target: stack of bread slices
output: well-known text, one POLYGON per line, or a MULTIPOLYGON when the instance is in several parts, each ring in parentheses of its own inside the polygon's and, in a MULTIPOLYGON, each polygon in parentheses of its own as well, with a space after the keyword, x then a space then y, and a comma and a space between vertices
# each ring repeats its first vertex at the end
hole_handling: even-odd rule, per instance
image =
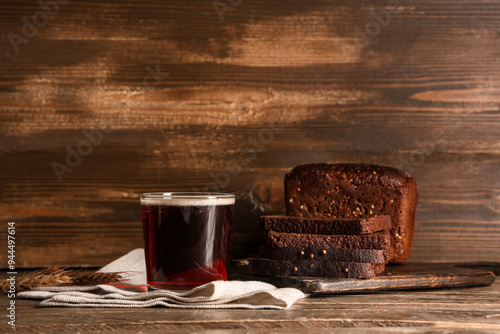
POLYGON ((417 198, 417 189, 414 179, 397 169, 382 166, 361 164, 316 164, 296 166, 285 178, 285 195, 287 214, 283 216, 261 216, 261 225, 267 232, 267 245, 261 246, 259 257, 250 259, 249 267, 252 274, 285 276, 289 275, 358 278, 371 278, 385 271, 385 263, 402 263, 409 257, 412 244, 417 198))

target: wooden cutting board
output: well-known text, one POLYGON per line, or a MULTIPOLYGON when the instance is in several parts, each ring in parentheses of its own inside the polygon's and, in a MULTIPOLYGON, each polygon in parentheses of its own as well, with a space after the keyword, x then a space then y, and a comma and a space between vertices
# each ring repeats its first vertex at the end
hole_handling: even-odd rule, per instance
POLYGON ((310 294, 331 294, 388 290, 426 289, 433 288, 449 288, 479 286, 489 285, 495 281, 495 274, 500 274, 500 263, 490 262, 474 263, 408 263, 397 265, 387 265, 385 272, 376 277, 369 279, 339 278, 294 276, 277 276, 273 277, 245 274, 244 269, 248 274, 248 267, 241 267, 230 273, 230 279, 247 280, 258 280, 265 281, 280 287, 293 287, 310 294))

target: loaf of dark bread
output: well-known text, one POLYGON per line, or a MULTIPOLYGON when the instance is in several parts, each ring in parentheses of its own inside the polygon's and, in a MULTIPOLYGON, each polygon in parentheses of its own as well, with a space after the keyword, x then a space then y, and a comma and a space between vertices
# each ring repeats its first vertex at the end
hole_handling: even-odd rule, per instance
POLYGON ((382 215, 390 215, 392 222, 391 233, 392 241, 390 263, 401 263, 408 259, 412 248, 416 208, 418 198, 417 187, 414 179, 407 174, 394 168, 375 165, 359 164, 311 164, 295 167, 285 178, 286 215, 290 216, 307 217, 338 218, 367 218, 382 215))
POLYGON ((281 261, 258 258, 249 258, 249 269, 251 274, 281 276, 317 276, 330 277, 353 278, 372 278, 385 270, 385 264, 362 263, 354 262, 343 262, 316 260, 312 259, 299 261, 281 261))
POLYGON ((391 237, 388 231, 359 235, 328 235, 306 234, 286 233, 270 231, 268 233, 267 241, 268 245, 274 248, 324 248, 347 249, 373 249, 389 251, 388 258, 391 259, 393 255, 390 253, 391 237))
POLYGON ((307 259, 316 259, 324 261, 339 262, 381 263, 386 263, 387 261, 385 251, 372 249, 343 249, 321 248, 274 248, 267 246, 260 246, 259 257, 272 260, 287 261, 299 261, 307 259))
POLYGON ((287 216, 261 216, 261 226, 266 230, 271 231, 291 233, 316 234, 333 234, 344 235, 367 234, 391 229, 391 218, 388 216, 380 216, 368 218, 335 218, 331 219, 321 218, 310 218, 287 216))

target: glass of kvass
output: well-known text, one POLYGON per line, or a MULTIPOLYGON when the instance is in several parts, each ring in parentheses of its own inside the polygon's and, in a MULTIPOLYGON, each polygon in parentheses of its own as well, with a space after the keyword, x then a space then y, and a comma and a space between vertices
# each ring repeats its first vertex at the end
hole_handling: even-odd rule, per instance
POLYGON ((234 194, 216 193, 178 192, 156 192, 143 194, 140 196, 145 247, 147 283, 150 289, 189 289, 215 280, 227 280, 227 270, 229 262, 230 245, 234 211, 235 198, 234 194))

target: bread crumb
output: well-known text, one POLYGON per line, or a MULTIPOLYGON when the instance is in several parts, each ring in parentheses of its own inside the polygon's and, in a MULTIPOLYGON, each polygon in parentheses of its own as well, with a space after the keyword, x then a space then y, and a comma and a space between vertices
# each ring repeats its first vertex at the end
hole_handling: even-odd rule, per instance
POLYGON ((394 199, 392 199, 391 198, 390 203, 394 203, 394 199))
POLYGON ((326 250, 322 250, 322 252, 325 256, 327 252, 326 250))
POLYGON ((313 263, 311 263, 310 266, 310 268, 314 268, 315 267, 313 263))
POLYGON ((344 270, 346 273, 350 271, 348 270, 350 269, 346 268, 344 270))
POLYGON ((310 256, 310 258, 314 258, 314 254, 311 253, 310 256))
POLYGON ((373 174, 377 174, 376 171, 373 171, 373 174))
POLYGON ((374 203, 373 205, 372 203, 371 208, 374 209, 375 207, 374 203))
POLYGON ((294 271, 298 271, 298 268, 296 267, 294 267, 294 271))
POLYGON ((300 255, 304 255, 306 253, 304 251, 300 251, 300 255))

